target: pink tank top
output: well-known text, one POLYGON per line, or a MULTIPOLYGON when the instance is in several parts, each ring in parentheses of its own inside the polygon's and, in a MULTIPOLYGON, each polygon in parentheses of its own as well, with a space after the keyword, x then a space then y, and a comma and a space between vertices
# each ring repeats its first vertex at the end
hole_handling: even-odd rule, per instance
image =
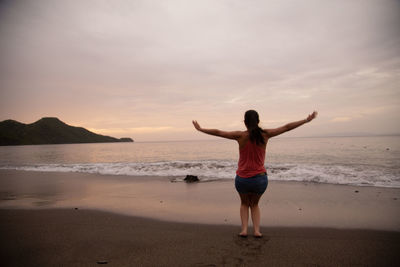
POLYGON ((236 172, 237 175, 243 178, 248 178, 267 171, 264 166, 265 156, 265 148, 258 146, 254 143, 249 140, 243 148, 239 150, 239 154, 238 168, 236 172))

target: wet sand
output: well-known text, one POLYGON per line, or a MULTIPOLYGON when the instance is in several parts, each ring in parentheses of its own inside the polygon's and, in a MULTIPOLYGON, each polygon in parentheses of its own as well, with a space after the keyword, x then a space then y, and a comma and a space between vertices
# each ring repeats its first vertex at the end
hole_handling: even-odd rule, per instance
MULTIPOLYGON (((0 208, 48 209, 55 208, 74 208, 99 210, 123 214, 177 222, 240 225, 239 210, 239 197, 234 188, 233 180, 187 184, 183 182, 171 182, 173 178, 137 177, 102 175, 78 173, 54 173, 0 170, 0 208)), ((400 189, 394 188, 360 187, 311 183, 270 181, 266 192, 260 199, 261 225, 271 227, 323 227, 351 229, 400 230, 400 189)))
POLYGON ((304 183, 287 183, 271 182, 261 202, 263 240, 249 236, 246 240, 236 236, 239 230, 238 206, 239 200, 233 187, 233 181, 192 184, 174 183, 166 178, 111 176, 71 173, 48 173, 0 170, 0 246, 2 266, 96 266, 103 264, 110 266, 358 266, 400 266, 400 189, 327 185, 304 183))

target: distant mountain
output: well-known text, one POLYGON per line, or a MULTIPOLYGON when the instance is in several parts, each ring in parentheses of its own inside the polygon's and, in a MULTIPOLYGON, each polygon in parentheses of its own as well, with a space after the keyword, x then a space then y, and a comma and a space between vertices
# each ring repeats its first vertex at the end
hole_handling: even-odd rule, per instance
POLYGON ((118 142, 133 142, 132 138, 124 138, 118 139, 113 137, 96 134, 84 128, 71 126, 66 124, 57 118, 47 117, 39 120, 31 124, 25 124, 12 120, 7 120, 0 122, 0 145, 25 145, 48 144, 60 144, 83 143, 95 143, 118 142))

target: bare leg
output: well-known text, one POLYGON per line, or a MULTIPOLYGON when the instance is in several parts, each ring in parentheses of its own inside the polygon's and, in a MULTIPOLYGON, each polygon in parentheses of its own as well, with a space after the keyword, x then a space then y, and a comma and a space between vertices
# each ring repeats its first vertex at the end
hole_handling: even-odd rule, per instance
POLYGON ((248 194, 239 194, 241 199, 240 213, 241 221, 241 231, 239 235, 243 236, 247 236, 248 225, 249 213, 249 199, 248 194))
POLYGON ((253 223, 254 232, 254 236, 262 236, 262 235, 260 231, 260 210, 258 205, 256 205, 251 207, 251 215, 253 223))
POLYGON ((253 228, 254 232, 253 235, 256 236, 262 236, 262 234, 260 231, 260 209, 258 205, 259 200, 261 196, 262 195, 254 194, 250 194, 249 198, 250 202, 251 215, 253 224, 253 228))

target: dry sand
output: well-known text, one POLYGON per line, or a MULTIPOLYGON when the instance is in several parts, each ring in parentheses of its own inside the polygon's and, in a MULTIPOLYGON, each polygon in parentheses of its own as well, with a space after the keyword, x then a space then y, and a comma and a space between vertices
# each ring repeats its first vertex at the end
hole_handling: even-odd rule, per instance
POLYGON ((90 210, 53 209, 51 210, 0 210, 1 217, 0 224, 1 238, 0 245, 2 266, 99 266, 98 262, 107 262, 107 266, 400 266, 400 233, 368 230, 340 230, 320 228, 263 228, 265 238, 257 239, 250 237, 243 239, 236 236, 237 226, 189 224, 159 221, 90 210))
POLYGON ((238 206, 239 200, 233 187, 233 181, 201 183, 192 185, 181 183, 171 183, 169 179, 162 179, 145 177, 141 178, 70 173, 47 173, 0 170, 0 212, 1 266, 98 266, 101 262, 111 266, 400 266, 400 189, 327 185, 304 183, 287 183, 271 182, 261 202, 263 239, 248 238, 244 239, 235 236, 239 230, 238 206))

